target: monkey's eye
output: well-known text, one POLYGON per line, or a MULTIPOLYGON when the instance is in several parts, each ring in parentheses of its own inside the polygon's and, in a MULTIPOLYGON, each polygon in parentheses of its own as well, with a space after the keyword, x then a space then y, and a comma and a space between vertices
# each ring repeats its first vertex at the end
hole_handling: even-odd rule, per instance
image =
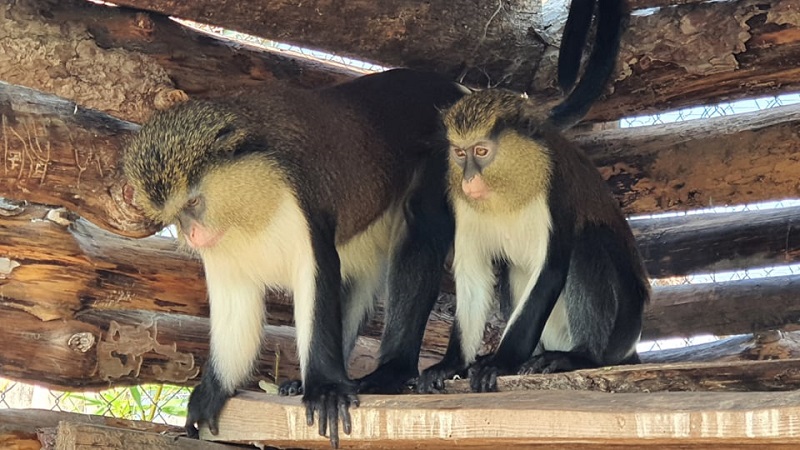
POLYGON ((454 154, 457 158, 462 159, 466 157, 466 152, 462 149, 457 147, 453 147, 452 150, 454 154))
POLYGON ((200 203, 200 201, 199 197, 192 197, 186 202, 185 207, 188 208, 193 209, 197 207, 200 203))
POLYGON ((474 149, 475 155, 479 157, 484 157, 488 155, 489 154, 489 150, 487 147, 477 146, 474 149))

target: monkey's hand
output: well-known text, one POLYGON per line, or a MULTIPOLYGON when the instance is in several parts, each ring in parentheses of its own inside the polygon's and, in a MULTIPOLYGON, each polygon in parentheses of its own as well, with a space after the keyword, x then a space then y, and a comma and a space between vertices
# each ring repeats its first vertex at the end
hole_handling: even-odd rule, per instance
POLYGON ((400 368, 390 364, 383 364, 371 373, 358 380, 358 392, 362 394, 366 393, 370 394, 393 395, 408 392, 410 382, 417 376, 416 367, 411 372, 400 368))
POLYGON ((279 395, 284 396, 289 396, 302 395, 303 391, 302 380, 288 380, 281 383, 278 391, 279 395))
POLYGON ((341 418, 343 432, 349 435, 352 429, 351 418, 349 410, 350 405, 358 407, 359 403, 357 396, 357 384, 349 380, 342 382, 335 382, 319 385, 306 383, 303 402, 306 406, 306 419, 309 426, 314 426, 315 415, 318 415, 319 434, 324 437, 330 428, 330 441, 332 448, 336 449, 339 445, 339 422, 341 418))
POLYGON ((193 390, 189 400, 187 417, 185 428, 188 436, 195 439, 199 438, 199 425, 203 423, 207 424, 211 433, 216 436, 219 431, 219 424, 218 424, 220 413, 227 401, 232 395, 227 393, 217 385, 207 382, 205 377, 197 387, 193 390))
POLYGON ((464 370, 443 361, 430 367, 422 372, 417 381, 416 389, 418 393, 425 394, 444 393, 444 381, 452 378, 464 370))
POLYGON ((497 377, 499 376, 511 374, 517 371, 507 367, 494 358, 494 355, 490 354, 478 358, 470 367, 468 372, 468 376, 470 380, 470 386, 473 392, 492 392, 497 391, 497 377))

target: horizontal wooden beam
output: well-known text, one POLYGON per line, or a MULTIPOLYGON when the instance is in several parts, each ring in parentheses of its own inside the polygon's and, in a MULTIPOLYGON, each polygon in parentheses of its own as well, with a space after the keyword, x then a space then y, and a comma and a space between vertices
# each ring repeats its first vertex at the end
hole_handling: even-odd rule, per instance
MULTIPOLYGON (((335 3, 305 3, 288 7, 281 3, 253 1, 205 1, 189 4, 165 0, 122 0, 120 4, 207 23, 279 41, 393 66, 404 66, 436 71, 480 86, 499 85, 529 92, 539 103, 548 104, 562 97, 555 86, 555 58, 564 16, 553 17, 531 2, 494 3, 445 0, 430 1, 423 4, 406 0, 353 3, 341 8, 335 3)), ((634 15, 624 36, 612 94, 597 104, 588 117, 593 120, 614 120, 624 116, 732 99, 796 91, 800 86, 800 34, 792 3, 781 0, 741 0, 726 2, 686 2, 648 14, 634 15)))
MULTIPOLYGON (((792 391, 800 388, 800 358, 787 360, 718 362, 706 363, 645 364, 609 367, 551 374, 521 375, 498 377, 497 386, 499 392, 515 391, 544 390, 592 391, 618 393, 644 393, 661 392, 738 391, 742 392, 759 391, 792 391)), ((469 380, 446 381, 445 389, 448 394, 470 393, 469 380)))
MULTIPOLYGON (((559 447, 605 449, 622 448, 684 449, 689 448, 720 449, 765 447, 787 449, 800 445, 800 429, 795 425, 800 409, 800 392, 711 393, 701 392, 682 392, 642 394, 543 391, 539 392, 510 392, 486 394, 405 396, 361 396, 361 407, 351 409, 353 433, 341 437, 341 449, 373 448, 406 449, 423 447, 440 448, 552 448, 559 447)), ((205 428, 201 430, 201 438, 221 441, 316 449, 329 448, 328 440, 318 435, 317 427, 306 426, 304 409, 299 399, 244 392, 232 399, 222 412, 219 436, 211 436, 205 428)))
POLYGON ((200 441, 183 436, 167 435, 123 428, 67 422, 60 422, 57 428, 55 450, 79 450, 99 448, 110 450, 149 449, 150 450, 233 450, 240 449, 242 447, 205 441, 200 441))
POLYGON ((794 137, 800 132, 800 105, 796 104, 745 114, 653 126, 607 130, 573 135, 575 140, 588 154, 610 186, 626 213, 631 214, 642 214, 660 211, 678 211, 720 206, 744 204, 800 197, 800 160, 796 156, 800 150, 800 141, 794 137))
POLYGON ((0 80, 56 94, 87 107, 103 111, 125 120, 141 123, 152 111, 186 95, 210 97, 226 95, 233 90, 259 88, 276 80, 284 80, 300 86, 313 87, 329 84, 354 77, 359 71, 332 64, 324 65, 305 58, 292 57, 285 53, 264 51, 253 46, 224 41, 180 25, 164 15, 140 12, 124 8, 111 8, 82 0, 67 0, 54 3, 40 0, 4 2, 0 15, 0 33, 6 40, 0 60, 0 80))
POLYGON ((755 210, 727 213, 700 214, 630 221, 638 247, 644 258, 649 275, 653 278, 662 278, 700 273, 706 273, 766 267, 796 262, 800 256, 800 206, 786 208, 755 210))

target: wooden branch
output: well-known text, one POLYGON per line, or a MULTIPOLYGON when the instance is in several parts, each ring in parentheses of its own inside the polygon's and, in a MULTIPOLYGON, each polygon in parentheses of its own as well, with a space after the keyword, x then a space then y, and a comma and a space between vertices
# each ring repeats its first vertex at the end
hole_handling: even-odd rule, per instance
POLYGON ((219 96, 231 90, 261 86, 277 79, 284 79, 302 86, 326 85, 352 77, 358 71, 319 63, 218 40, 180 25, 165 16, 133 11, 126 8, 110 8, 80 0, 53 2, 44 0, 7 1, 0 12, 0 33, 5 39, 0 56, 0 80, 49 92, 129 121, 140 123, 157 107, 162 107, 185 96, 219 96))
MULTIPOLYGON (((499 392, 537 390, 558 390, 593 391, 617 393, 639 393, 687 391, 691 392, 700 391, 788 391, 800 388, 800 358, 791 360, 723 362, 719 363, 683 363, 662 365, 648 364, 609 367, 552 374, 520 375, 498 377, 497 384, 499 392)), ((447 381, 445 387, 448 394, 470 393, 469 380, 447 381)))
MULTIPOLYGON (((699 448, 740 449, 762 446, 784 449, 796 447, 800 441, 796 419, 800 411, 800 392, 766 393, 721 393, 687 392, 640 394, 541 391, 465 395, 387 396, 360 396, 361 407, 351 409, 352 433, 341 437, 341 449, 370 448, 405 449, 424 447, 437 448, 574 448, 617 449, 621 447, 671 449, 699 448)), ((318 435, 317 427, 306 426, 304 408, 298 399, 242 392, 232 399, 222 412, 219 436, 211 436, 206 429, 201 430, 201 438, 222 441, 320 449, 329 447, 328 439, 318 435)))
MULTIPOLYGON (((280 3, 251 1, 206 1, 191 4, 161 0, 122 0, 122 4, 243 31, 276 40, 394 66, 405 66, 437 71, 455 78, 465 73, 465 81, 480 86, 499 85, 530 92, 537 102, 548 103, 561 97, 555 88, 555 48, 560 37, 561 19, 546 15, 529 2, 494 3, 442 0, 427 2, 423 5, 405 0, 354 3, 343 7, 336 3, 305 3, 288 7, 280 3)), ((739 0, 730 2, 691 3, 659 10, 652 14, 633 16, 623 42, 613 95, 596 105, 589 117, 593 120, 614 120, 623 116, 731 99, 796 91, 800 85, 800 36, 798 23, 791 2, 776 0, 739 0)))
POLYGON ((797 182, 800 177, 800 160, 796 157, 800 149, 800 142, 796 137, 800 131, 800 105, 791 105, 758 112, 726 117, 655 126, 609 130, 575 135, 575 140, 589 155, 611 187, 626 213, 631 214, 661 211, 694 209, 720 205, 741 204, 798 197, 800 193, 797 182))
POLYGON ((692 362, 726 362, 783 359, 800 359, 800 332, 785 332, 777 330, 770 330, 751 334, 736 335, 710 342, 672 349, 648 351, 640 354, 642 361, 651 364, 685 363, 692 362))
POLYGON ((741 212, 696 215, 631 221, 638 247, 644 258, 649 275, 653 278, 663 278, 694 273, 705 273, 763 267, 794 262, 800 259, 800 206, 777 209, 756 210, 741 212))

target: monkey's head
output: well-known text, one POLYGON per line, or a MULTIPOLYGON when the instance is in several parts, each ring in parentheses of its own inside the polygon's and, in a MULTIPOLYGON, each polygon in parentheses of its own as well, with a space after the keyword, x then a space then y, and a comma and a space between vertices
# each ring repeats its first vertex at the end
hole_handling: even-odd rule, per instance
POLYGON ((488 89, 465 96, 444 113, 443 119, 450 145, 449 185, 452 196, 464 199, 475 208, 488 211, 514 211, 526 205, 534 196, 547 193, 551 170, 549 150, 532 138, 536 133, 535 125, 539 119, 529 112, 527 98, 517 93, 498 89, 488 89))
POLYGON ((263 207, 278 195, 269 181, 275 179, 277 173, 273 163, 254 150, 264 145, 245 113, 222 104, 192 101, 156 113, 128 143, 124 152, 123 169, 133 190, 133 201, 152 220, 164 225, 173 224, 178 227, 180 239, 196 250, 212 248, 232 230, 244 232, 252 231, 265 223, 263 207))

